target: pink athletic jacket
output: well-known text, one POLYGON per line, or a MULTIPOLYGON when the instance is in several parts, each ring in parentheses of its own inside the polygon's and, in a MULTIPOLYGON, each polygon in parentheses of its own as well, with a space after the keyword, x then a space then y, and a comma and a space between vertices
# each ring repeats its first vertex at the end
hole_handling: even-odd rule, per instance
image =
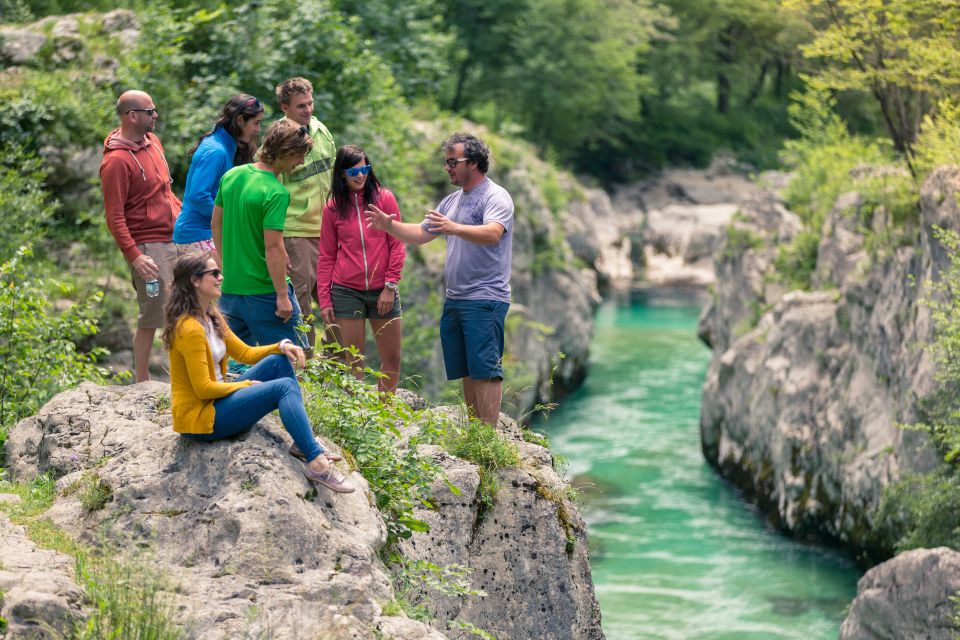
MULTIPOLYGON (((386 232, 368 228, 363 213, 366 206, 362 192, 352 192, 349 198, 350 204, 344 217, 336 208, 335 202, 331 197, 323 211, 320 239, 320 251, 317 274, 318 298, 321 309, 332 308, 331 293, 332 283, 358 290, 383 289, 385 281, 399 282, 405 258, 405 246, 402 242, 386 232)), ((393 193, 382 187, 375 203, 381 209, 401 222, 398 204, 393 193)))

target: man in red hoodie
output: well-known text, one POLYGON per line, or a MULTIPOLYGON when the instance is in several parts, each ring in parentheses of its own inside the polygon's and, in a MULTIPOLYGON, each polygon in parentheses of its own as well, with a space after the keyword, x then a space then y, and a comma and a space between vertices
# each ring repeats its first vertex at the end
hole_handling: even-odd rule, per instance
POLYGON ((172 236, 175 221, 182 204, 172 191, 170 173, 159 138, 152 133, 159 115, 151 97, 142 91, 126 91, 120 97, 116 106, 121 126, 109 134, 104 143, 104 156, 100 168, 107 225, 130 267, 139 307, 138 321, 133 344, 136 382, 149 380, 149 360, 156 330, 164 325, 163 308, 177 255, 172 236))

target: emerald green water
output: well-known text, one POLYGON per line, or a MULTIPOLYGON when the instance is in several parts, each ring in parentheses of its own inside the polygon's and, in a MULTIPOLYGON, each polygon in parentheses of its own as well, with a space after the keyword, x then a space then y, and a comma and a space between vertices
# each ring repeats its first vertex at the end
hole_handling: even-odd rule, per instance
POLYGON ((833 550, 795 543, 765 525, 756 512, 704 462, 699 445, 699 403, 710 352, 696 339, 697 306, 633 305, 603 307, 598 314, 589 375, 583 387, 562 402, 545 426, 553 450, 569 459, 567 474, 578 485, 587 484, 581 508, 589 529, 594 582, 608 640, 707 638, 713 640, 834 639, 861 574, 847 557, 833 550))

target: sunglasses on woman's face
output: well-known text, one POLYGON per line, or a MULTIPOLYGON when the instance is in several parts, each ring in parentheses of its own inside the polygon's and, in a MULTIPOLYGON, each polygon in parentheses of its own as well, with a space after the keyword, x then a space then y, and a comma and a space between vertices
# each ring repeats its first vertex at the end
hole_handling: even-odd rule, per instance
POLYGON ((368 163, 367 165, 360 167, 355 167, 344 170, 344 173, 349 177, 354 178, 360 175, 365 175, 369 174, 372 168, 368 163))
POLYGON ((202 278, 209 274, 212 275, 215 279, 219 279, 222 275, 222 272, 220 268, 215 268, 200 272, 198 275, 199 278, 202 278))

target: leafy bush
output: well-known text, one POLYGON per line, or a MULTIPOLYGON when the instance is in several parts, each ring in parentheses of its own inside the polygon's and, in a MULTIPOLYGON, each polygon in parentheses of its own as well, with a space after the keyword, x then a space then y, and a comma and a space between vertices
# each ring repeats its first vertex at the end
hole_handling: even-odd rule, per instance
POLYGON ((953 468, 945 468, 930 474, 907 476, 885 490, 877 516, 877 532, 884 540, 892 542, 897 553, 912 549, 945 546, 960 550, 960 476, 953 468))
POLYGON ((960 165, 960 103, 949 100, 945 100, 940 103, 936 117, 925 116, 921 127, 919 136, 914 146, 914 163, 920 181, 936 167, 944 164, 960 165))
POLYGON ((835 112, 836 100, 824 92, 812 91, 794 95, 795 102, 789 108, 792 123, 799 134, 799 138, 785 142, 781 157, 784 166, 795 173, 784 195, 789 208, 799 214, 808 228, 819 232, 825 215, 833 206, 838 196, 852 189, 851 170, 861 165, 881 165, 893 163, 891 147, 886 141, 851 135, 842 119, 835 112))
MULTIPOLYGON (((420 438, 414 434, 406 444, 396 424, 414 424, 421 415, 393 397, 381 397, 376 388, 357 381, 348 366, 337 357, 321 357, 312 359, 304 377, 305 401, 310 418, 318 433, 329 438, 345 449, 349 460, 369 482, 376 497, 377 506, 384 518, 388 533, 388 545, 411 536, 414 531, 427 531, 429 525, 413 516, 416 506, 431 507, 431 484, 441 473, 439 466, 430 458, 420 454, 415 447, 420 438)), ((368 368, 367 373, 377 375, 368 368)))
POLYGON ((18 250, 13 257, 0 265, 0 445, 5 439, 6 430, 18 420, 34 413, 53 395, 84 380, 104 381, 108 372, 96 366, 96 359, 105 350, 95 349, 85 353, 78 351, 75 341, 97 332, 96 307, 102 297, 99 293, 84 301, 71 305, 59 313, 52 313, 52 295, 69 296, 71 292, 69 285, 41 276, 29 261, 32 256, 31 248, 27 246, 18 250))
POLYGON ((797 234, 790 243, 780 246, 774 262, 775 274, 777 279, 793 289, 808 290, 811 285, 811 279, 816 267, 820 234, 815 231, 807 229, 797 234))

